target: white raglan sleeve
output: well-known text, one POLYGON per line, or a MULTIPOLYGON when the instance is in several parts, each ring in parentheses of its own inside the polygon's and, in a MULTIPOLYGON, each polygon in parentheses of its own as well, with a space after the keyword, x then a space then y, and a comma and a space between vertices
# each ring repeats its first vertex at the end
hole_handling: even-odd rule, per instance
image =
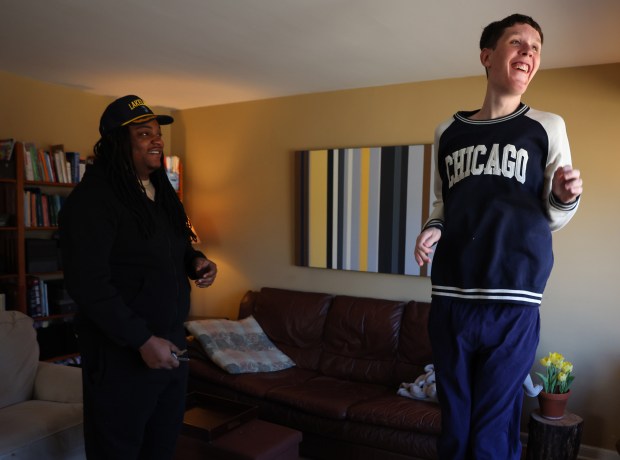
POLYGON ((548 216, 550 229, 555 232, 560 229, 568 223, 576 212, 580 201, 580 197, 570 203, 562 203, 552 194, 552 182, 553 176, 558 167, 572 166, 571 155, 565 122, 560 116, 550 113, 538 112, 539 120, 543 125, 548 134, 549 142, 549 148, 545 172, 545 184, 542 198, 548 216))
POLYGON ((432 160, 434 168, 433 179, 433 187, 434 199, 432 203, 432 209, 429 217, 424 225, 424 229, 431 227, 436 227, 443 231, 444 219, 444 206, 442 190, 442 182, 440 174, 440 165, 438 164, 439 148, 439 142, 442 134, 455 119, 452 117, 438 125, 435 131, 432 160))

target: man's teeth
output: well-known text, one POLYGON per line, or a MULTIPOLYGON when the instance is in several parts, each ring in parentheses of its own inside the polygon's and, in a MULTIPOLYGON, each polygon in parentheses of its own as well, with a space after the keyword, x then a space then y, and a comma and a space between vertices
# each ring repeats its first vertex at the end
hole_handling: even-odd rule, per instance
POLYGON ((529 67, 527 64, 519 63, 518 63, 513 65, 513 68, 527 72, 529 71, 529 67))

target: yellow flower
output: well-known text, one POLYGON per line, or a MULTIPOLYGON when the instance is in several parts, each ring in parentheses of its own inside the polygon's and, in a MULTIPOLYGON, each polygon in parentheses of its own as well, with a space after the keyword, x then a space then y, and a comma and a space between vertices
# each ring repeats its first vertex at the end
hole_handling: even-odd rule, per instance
POLYGON ((547 356, 540 359, 540 363, 546 368, 546 373, 541 373, 537 372, 537 374, 542 380, 544 391, 548 393, 560 394, 567 393, 574 379, 572 374, 573 368, 573 364, 565 359, 562 354, 555 352, 550 352, 547 356))
POLYGON ((559 353, 550 353, 549 358, 553 365, 558 368, 561 368, 564 361, 564 356, 559 353))

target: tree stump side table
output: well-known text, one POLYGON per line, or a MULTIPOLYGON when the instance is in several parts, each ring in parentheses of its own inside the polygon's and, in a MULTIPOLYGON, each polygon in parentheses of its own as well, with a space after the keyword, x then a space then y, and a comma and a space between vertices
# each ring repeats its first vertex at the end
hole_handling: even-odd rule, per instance
POLYGON ((578 456, 580 445, 582 432, 583 422, 582 418, 575 414, 566 412, 563 418, 559 420, 550 420, 541 416, 538 409, 531 412, 528 426, 529 430, 526 454, 526 460, 576 460, 578 456))

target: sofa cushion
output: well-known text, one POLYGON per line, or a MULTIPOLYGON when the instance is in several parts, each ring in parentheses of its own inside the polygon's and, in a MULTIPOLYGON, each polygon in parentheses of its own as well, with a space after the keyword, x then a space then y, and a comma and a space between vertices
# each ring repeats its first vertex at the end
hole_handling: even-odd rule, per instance
POLYGON ((0 411, 0 424, 2 431, 0 438, 0 455, 13 453, 17 459, 22 457, 14 453, 32 445, 37 445, 46 449, 47 454, 39 457, 32 457, 24 456, 24 458, 66 458, 61 455, 54 457, 49 453, 57 451, 63 453, 70 449, 73 444, 78 448, 84 445, 81 436, 83 415, 82 414, 82 403, 60 403, 34 400, 30 400, 7 407, 0 411), (77 430, 77 438, 73 433, 77 430))
POLYGON ((351 406, 348 411, 348 419, 352 421, 404 430, 413 430, 424 433, 438 435, 441 429, 441 413, 438 405, 428 402, 409 399, 395 394, 391 394, 365 400, 351 406))
POLYGON ((82 372, 81 368, 63 365, 40 361, 38 364, 38 371, 34 382, 33 399, 43 400, 64 403, 82 403, 83 399, 82 372))
POLYGON ((430 344, 430 339, 428 333, 428 318, 431 306, 430 303, 411 301, 405 306, 403 315, 399 341, 397 357, 395 367, 395 374, 398 382, 413 382, 418 376, 424 372, 424 366, 429 363, 433 362, 432 351, 430 344))
POLYGON ((186 323, 186 328, 201 344, 212 361, 231 374, 262 372, 269 372, 286 369, 295 365, 293 361, 283 353, 271 342, 253 316, 237 321, 221 319, 213 319, 190 321, 186 323))
POLYGON ((401 319, 405 303, 397 301, 345 296, 336 296, 327 316, 324 335, 324 350, 321 356, 320 367, 321 373, 328 376, 361 382, 367 382, 396 385, 393 375, 393 368, 398 347, 401 319))
POLYGON ((391 390, 384 386, 367 383, 358 383, 324 376, 320 376, 295 385, 277 387, 269 391, 266 396, 268 399, 278 401, 307 413, 313 414, 328 418, 343 420, 347 417, 348 410, 353 405, 370 398, 375 398, 386 394, 391 390))
POLYGON ((302 369, 317 370, 321 349, 321 340, 326 316, 333 296, 327 294, 288 290, 273 288, 263 288, 255 298, 253 314, 271 340, 302 369))
POLYGON ((39 360, 39 348, 32 318, 18 311, 0 311, 0 376, 0 408, 25 401, 31 397, 39 360))

